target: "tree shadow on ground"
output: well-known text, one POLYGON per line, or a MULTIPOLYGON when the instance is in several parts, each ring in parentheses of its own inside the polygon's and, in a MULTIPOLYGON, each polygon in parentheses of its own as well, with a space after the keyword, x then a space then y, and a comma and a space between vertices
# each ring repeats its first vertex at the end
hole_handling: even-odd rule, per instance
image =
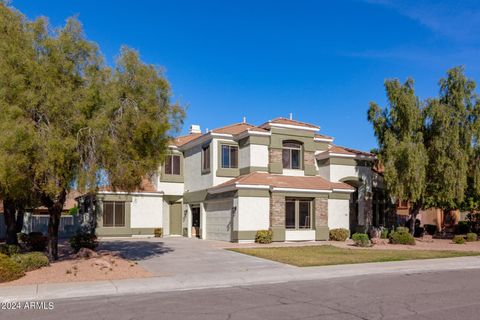
POLYGON ((105 250, 113 252, 118 254, 122 257, 126 259, 133 260, 143 260, 163 255, 174 251, 174 249, 170 247, 165 246, 163 242, 135 241, 106 241, 99 244, 98 250, 105 250))

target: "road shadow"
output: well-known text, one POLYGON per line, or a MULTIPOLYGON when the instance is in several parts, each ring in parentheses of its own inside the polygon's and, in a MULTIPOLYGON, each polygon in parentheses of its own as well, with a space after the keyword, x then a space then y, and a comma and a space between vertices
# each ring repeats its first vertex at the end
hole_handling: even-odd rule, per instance
POLYGON ((163 242, 135 241, 123 241, 111 241, 101 242, 98 248, 99 250, 103 250, 110 251, 117 254, 126 259, 133 260, 143 260, 163 255, 174 251, 174 249, 165 245, 163 242))

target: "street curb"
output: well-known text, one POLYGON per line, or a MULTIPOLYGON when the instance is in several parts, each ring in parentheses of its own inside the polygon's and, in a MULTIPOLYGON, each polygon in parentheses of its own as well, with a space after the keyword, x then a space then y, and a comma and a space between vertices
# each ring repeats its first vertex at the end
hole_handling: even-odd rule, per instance
POLYGON ((240 272, 184 274, 168 277, 157 277, 134 279, 69 283, 41 284, 37 285, 0 287, 0 301, 19 301, 48 300, 102 296, 119 296, 123 295, 207 289, 291 282, 295 281, 322 280, 361 276, 397 274, 408 274, 458 270, 465 269, 480 269, 480 256, 466 257, 403 261, 315 267, 297 267, 266 270, 247 270, 240 272))

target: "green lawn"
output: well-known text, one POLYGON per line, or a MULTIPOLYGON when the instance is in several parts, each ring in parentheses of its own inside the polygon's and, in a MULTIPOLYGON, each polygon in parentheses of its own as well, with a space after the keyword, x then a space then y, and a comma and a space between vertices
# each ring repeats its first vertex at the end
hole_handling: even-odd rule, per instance
POLYGON ((253 248, 229 249, 232 251, 293 265, 301 267, 364 263, 373 262, 383 262, 422 259, 445 258, 467 256, 479 256, 480 252, 439 251, 415 250, 385 250, 363 249, 350 249, 340 248, 329 245, 323 245, 321 246, 287 247, 265 248, 253 248))

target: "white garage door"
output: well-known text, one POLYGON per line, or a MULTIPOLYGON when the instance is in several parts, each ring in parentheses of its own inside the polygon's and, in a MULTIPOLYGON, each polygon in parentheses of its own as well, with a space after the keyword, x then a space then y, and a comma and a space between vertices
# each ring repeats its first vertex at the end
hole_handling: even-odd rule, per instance
POLYGON ((210 202, 206 204, 206 238, 212 240, 231 241, 232 237, 232 214, 233 200, 228 200, 224 201, 216 201, 210 202))

